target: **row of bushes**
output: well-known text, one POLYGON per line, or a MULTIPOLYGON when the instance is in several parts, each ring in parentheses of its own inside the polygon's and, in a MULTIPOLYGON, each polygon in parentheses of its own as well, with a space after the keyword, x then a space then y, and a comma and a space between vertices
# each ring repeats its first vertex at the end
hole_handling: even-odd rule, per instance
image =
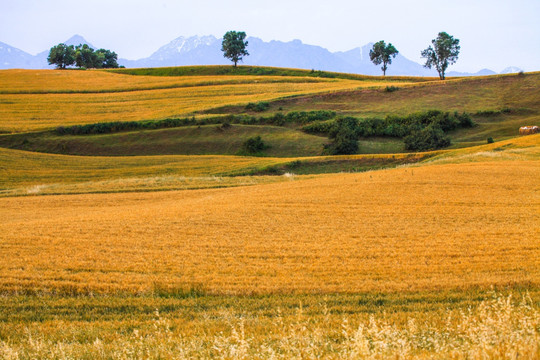
MULTIPOLYGON (((423 129, 429 126, 439 127, 444 133, 462 127, 471 127, 475 125, 469 114, 453 112, 453 114, 436 110, 429 111, 413 114, 403 117, 390 115, 383 119, 379 118, 369 118, 363 119, 349 118, 348 123, 358 137, 385 136, 404 138, 412 133, 423 129)), ((319 121, 303 126, 303 131, 314 134, 324 134, 330 136, 340 131, 340 123, 336 120, 329 120, 325 121, 319 121)))
POLYGON ((56 133, 60 135, 78 135, 101 134, 132 130, 150 129, 169 128, 201 124, 201 122, 210 123, 218 123, 213 119, 207 119, 197 120, 193 117, 191 118, 168 119, 153 121, 137 121, 115 122, 107 122, 82 125, 66 126, 68 127, 61 126, 56 128, 56 133))
POLYGON ((352 154, 358 151, 358 145, 357 141, 359 137, 380 136, 402 137, 407 150, 420 151, 443 148, 449 146, 451 142, 449 137, 444 133, 462 127, 471 127, 475 124, 467 113, 460 114, 456 112, 452 114, 435 110, 425 112, 412 114, 406 117, 388 116, 384 119, 373 118, 365 119, 357 119, 353 117, 344 117, 333 120, 316 122, 303 127, 304 131, 308 132, 328 135, 332 142, 326 145, 323 152, 327 154, 352 154))
POLYGON ((323 121, 334 118, 336 115, 335 111, 319 110, 317 111, 312 111, 290 112, 286 114, 278 113, 264 117, 265 116, 258 117, 246 115, 234 115, 230 114, 220 118, 224 121, 231 123, 249 125, 268 125, 283 126, 287 124, 297 124, 304 125, 312 122, 323 121))
POLYGON ((512 112, 511 108, 505 107, 499 110, 481 110, 476 112, 475 115, 477 116, 488 117, 497 116, 503 114, 508 114, 512 112))
POLYGON ((109 122, 69 126, 61 126, 56 128, 56 133, 60 135, 83 135, 113 133, 123 131, 168 128, 187 126, 231 123, 249 125, 271 125, 282 126, 288 123, 294 123, 305 124, 310 122, 326 120, 335 117, 336 113, 332 111, 320 110, 322 111, 298 112, 291 112, 285 115, 280 113, 265 117, 258 117, 246 115, 230 115, 197 119, 195 117, 175 118, 151 121, 137 121, 115 122, 109 122))

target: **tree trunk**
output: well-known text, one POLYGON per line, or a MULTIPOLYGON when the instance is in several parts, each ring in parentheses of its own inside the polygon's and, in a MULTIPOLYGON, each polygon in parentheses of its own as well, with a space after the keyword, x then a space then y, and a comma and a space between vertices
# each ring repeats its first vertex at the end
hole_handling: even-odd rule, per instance
POLYGON ((440 80, 445 80, 444 72, 440 71, 438 71, 440 80))

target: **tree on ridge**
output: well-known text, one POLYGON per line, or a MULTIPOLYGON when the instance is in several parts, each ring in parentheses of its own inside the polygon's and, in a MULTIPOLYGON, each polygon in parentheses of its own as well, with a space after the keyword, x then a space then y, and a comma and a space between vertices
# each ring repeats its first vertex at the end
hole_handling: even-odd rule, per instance
POLYGON ((243 40, 247 37, 245 32, 228 31, 223 37, 222 46, 222 50, 224 54, 224 57, 229 59, 234 62, 234 67, 236 67, 238 62, 242 60, 243 56, 248 56, 249 54, 246 49, 248 42, 243 40))
POLYGON ((373 45, 373 47, 370 51, 369 55, 372 62, 376 65, 383 64, 382 68, 384 77, 388 66, 388 65, 392 63, 392 58, 395 58, 399 52, 390 42, 387 46, 385 41, 381 40, 373 45))
POLYGON ((429 68, 435 67, 439 74, 441 80, 445 80, 445 72, 449 65, 453 64, 457 61, 460 50, 459 39, 455 39, 450 35, 445 32, 439 32, 438 37, 432 40, 432 46, 430 46, 421 52, 421 56, 427 60, 424 67, 429 68))
POLYGON ((47 60, 48 60, 48 64, 52 65, 56 65, 57 69, 64 69, 68 66, 75 64, 75 51, 72 45, 69 46, 63 43, 59 44, 51 48, 47 60))

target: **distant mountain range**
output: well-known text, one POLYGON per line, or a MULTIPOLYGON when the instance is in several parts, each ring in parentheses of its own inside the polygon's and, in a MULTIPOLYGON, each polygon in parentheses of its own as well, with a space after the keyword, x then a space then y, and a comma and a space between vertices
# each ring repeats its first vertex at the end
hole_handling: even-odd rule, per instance
MULTIPOLYGON (((373 42, 345 52, 331 52, 323 47, 305 44, 298 40, 294 40, 289 42, 275 41, 266 42, 256 37, 249 37, 247 50, 251 54, 244 58, 243 65, 268 66, 308 69, 374 75, 381 75, 380 66, 376 66, 369 60, 369 50, 373 47, 373 42)), ((119 59, 119 64, 129 68, 140 67, 156 67, 194 65, 216 65, 231 64, 223 56, 221 49, 221 40, 211 35, 204 36, 180 37, 163 46, 147 58, 136 60, 119 59)), ((0 69, 18 68, 33 69, 54 68, 47 64, 48 49, 34 56, 9 45, 0 42, 0 69)), ((436 71, 425 68, 421 65, 398 54, 387 70, 387 75, 437 76, 436 71)), ((448 71, 447 76, 467 76, 492 75, 497 73, 488 69, 483 69, 476 73, 467 73, 448 71)), ((64 42, 69 45, 87 44, 93 48, 95 47, 78 34, 64 42)), ((500 73, 518 72, 522 70, 514 67, 508 67, 500 73)))

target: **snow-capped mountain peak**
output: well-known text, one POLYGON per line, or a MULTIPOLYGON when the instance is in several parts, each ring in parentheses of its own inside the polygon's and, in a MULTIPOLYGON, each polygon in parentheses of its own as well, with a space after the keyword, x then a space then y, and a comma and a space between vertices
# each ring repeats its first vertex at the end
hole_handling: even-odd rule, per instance
POLYGON ((198 47, 203 46, 210 46, 214 44, 218 39, 211 35, 206 36, 200 36, 184 37, 182 36, 175 39, 174 40, 158 49, 155 53, 151 55, 151 58, 165 59, 178 54, 190 52, 198 47))
POLYGON ((504 74, 517 73, 524 71, 523 70, 519 68, 514 66, 511 66, 504 69, 500 72, 500 74, 504 74))

